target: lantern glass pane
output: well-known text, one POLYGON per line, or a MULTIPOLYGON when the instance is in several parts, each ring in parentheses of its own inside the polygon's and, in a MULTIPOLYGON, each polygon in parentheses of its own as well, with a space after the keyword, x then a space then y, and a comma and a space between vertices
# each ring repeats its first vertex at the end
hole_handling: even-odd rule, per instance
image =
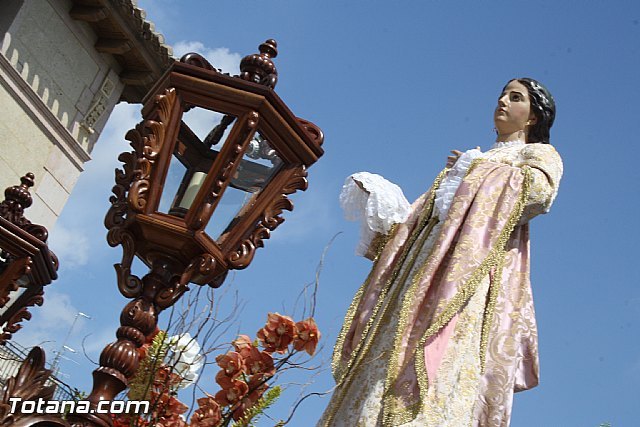
POLYGON ((29 284, 28 280, 24 275, 21 279, 22 283, 19 283, 19 288, 16 290, 11 292, 7 295, 8 299, 4 306, 0 307, 0 315, 2 315, 16 303, 18 299, 26 290, 29 284))
POLYGON ((178 190, 182 181, 185 176, 187 169, 175 154, 171 158, 170 164, 163 189, 158 210, 160 212, 169 213, 174 202, 177 197, 178 190))
POLYGON ((178 136, 169 170, 165 182, 160 204, 159 211, 180 217, 184 217, 194 201, 219 151, 228 137, 237 117, 199 107, 192 107, 183 113, 178 136))
POLYGON ((183 113, 181 134, 183 133, 185 125, 198 139, 208 147, 215 146, 219 149, 226 140, 231 130, 235 117, 200 107, 193 107, 183 113))
POLYGON ((236 220, 246 214, 260 193, 282 167, 283 162, 264 136, 258 131, 248 145, 234 176, 222 197, 205 230, 208 235, 221 242, 236 220))

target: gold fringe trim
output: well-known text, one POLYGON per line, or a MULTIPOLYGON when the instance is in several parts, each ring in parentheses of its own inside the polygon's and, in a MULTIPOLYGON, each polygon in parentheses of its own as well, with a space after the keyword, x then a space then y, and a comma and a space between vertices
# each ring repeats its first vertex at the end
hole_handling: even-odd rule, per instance
POLYGON ((522 190, 505 226, 500 234, 494 247, 470 278, 450 300, 447 305, 422 337, 415 351, 415 366, 420 394, 420 401, 403 409, 388 392, 396 381, 400 368, 398 364, 398 354, 402 337, 402 333, 406 328, 409 306, 415 297, 417 286, 421 276, 414 279, 403 301, 393 352, 390 358, 390 367, 388 371, 385 389, 385 401, 383 405, 383 427, 391 427, 411 421, 417 416, 416 407, 420 407, 422 402, 426 401, 429 382, 424 358, 425 354, 424 345, 428 339, 444 327, 471 297, 476 291, 483 277, 487 275, 492 268, 500 266, 500 260, 504 258, 504 248, 512 232, 521 216, 528 197, 531 181, 531 172, 529 167, 525 166, 521 168, 524 177, 522 190))
POLYGON ((498 296, 501 288, 502 276, 505 260, 506 252, 503 250, 500 255, 494 278, 490 281, 488 295, 489 297, 485 309, 482 326, 480 342, 480 370, 481 374, 485 374, 486 356, 490 331, 492 326, 495 312, 495 308, 498 296))
MULTIPOLYGON (((354 297, 348 310, 334 349, 332 361, 332 368, 337 385, 336 393, 340 393, 323 425, 328 426, 332 423, 338 408, 342 405, 349 384, 348 375, 360 362, 362 358, 367 352, 378 330, 379 324, 377 320, 383 318, 387 307, 385 306, 382 313, 379 317, 377 315, 386 298, 389 289, 396 279, 417 238, 425 227, 429 227, 425 235, 427 236, 438 221, 430 221, 435 199, 435 191, 439 186, 446 173, 450 169, 444 169, 438 175, 432 185, 428 200, 425 208, 418 218, 419 224, 418 228, 419 232, 414 234, 407 243, 405 247, 399 263, 397 263, 391 276, 386 283, 379 296, 378 301, 362 333, 362 336, 345 367, 341 360, 341 353, 347 333, 351 327, 357 309, 365 289, 369 283, 376 268, 379 258, 379 253, 369 274, 369 275, 354 297)), ((404 273, 411 271, 417 255, 415 253, 410 264, 404 273)), ((394 236, 398 229, 393 227, 394 236)), ((390 234, 389 241, 394 237, 390 234)))

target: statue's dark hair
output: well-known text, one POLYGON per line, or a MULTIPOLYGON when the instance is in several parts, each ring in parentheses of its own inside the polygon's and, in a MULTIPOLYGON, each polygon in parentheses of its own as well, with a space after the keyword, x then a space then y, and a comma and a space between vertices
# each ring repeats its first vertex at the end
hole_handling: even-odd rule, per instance
POLYGON ((526 87, 529 95, 531 108, 537 120, 535 124, 530 127, 527 138, 529 143, 549 143, 550 135, 550 129, 554 122, 556 113, 555 102, 551 94, 546 87, 534 79, 528 78, 519 78, 515 79, 526 87))

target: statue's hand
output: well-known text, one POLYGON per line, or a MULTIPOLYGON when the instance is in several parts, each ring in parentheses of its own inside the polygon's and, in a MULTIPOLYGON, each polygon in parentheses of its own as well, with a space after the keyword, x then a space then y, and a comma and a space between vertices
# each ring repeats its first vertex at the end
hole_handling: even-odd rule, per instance
MULTIPOLYGON (((446 167, 448 168, 452 168, 456 162, 463 153, 464 152, 462 152, 458 150, 451 150, 452 155, 448 156, 447 159, 446 167)), ((479 150, 480 150, 480 146, 478 146, 474 149, 479 150)))
POLYGON ((449 168, 453 167, 453 166, 458 159, 462 153, 461 151, 457 150, 451 150, 452 155, 448 156, 447 159, 446 167, 449 168))

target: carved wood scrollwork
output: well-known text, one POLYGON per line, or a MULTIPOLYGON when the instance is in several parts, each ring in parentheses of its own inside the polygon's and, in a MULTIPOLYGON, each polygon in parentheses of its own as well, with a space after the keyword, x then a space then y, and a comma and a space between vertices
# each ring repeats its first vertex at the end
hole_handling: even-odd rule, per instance
POLYGON ((179 282, 180 286, 186 286, 195 276, 199 276, 203 279, 200 281, 210 286, 216 288, 220 286, 224 280, 226 273, 219 274, 221 273, 216 269, 217 263, 214 257, 207 253, 201 255, 193 258, 181 276, 179 282))
POLYGON ((284 210, 293 211, 293 205, 287 196, 294 193, 299 190, 305 191, 308 186, 307 176, 308 176, 305 166, 299 166, 282 188, 280 197, 275 197, 262 213, 261 218, 254 230, 247 239, 242 242, 237 249, 228 256, 227 260, 231 268, 238 269, 246 268, 252 261, 257 248, 265 247, 263 240, 270 238, 270 233, 278 227, 285 220, 281 215, 284 210))
POLYGON ((32 425, 63 426, 70 426, 67 422, 54 416, 38 415, 27 413, 23 414, 21 410, 11 413, 11 405, 10 398, 19 398, 24 401, 36 401, 40 399, 47 401, 52 400, 56 385, 46 385, 52 372, 45 368, 45 353, 40 347, 34 347, 23 362, 16 376, 8 379, 0 394, 0 426, 28 426, 32 425))
POLYGON ((180 58, 180 62, 187 63, 185 64, 193 65, 198 67, 217 72, 217 71, 201 54, 191 52, 184 55, 180 58))
POLYGON ((201 229, 211 215, 216 203, 225 187, 225 184, 230 180, 244 154, 244 149, 249 139, 255 132, 260 115, 255 111, 250 111, 245 124, 240 130, 240 134, 236 137, 230 150, 226 152, 223 162, 225 162, 223 167, 219 169, 218 175, 214 179, 213 184, 203 203, 192 219, 188 221, 188 227, 193 230, 201 229))
POLYGON ((40 289, 40 291, 32 295, 25 300, 23 306, 14 314, 8 319, 6 324, 4 327, 0 336, 0 343, 3 343, 12 338, 12 335, 23 327, 19 324, 24 320, 29 321, 32 316, 27 307, 42 306, 44 301, 44 291, 40 289))
POLYGON ((324 136, 322 130, 312 122, 306 120, 301 118, 297 118, 298 123, 300 124, 307 133, 309 135, 312 137, 314 142, 318 143, 318 145, 322 145, 324 140, 324 136))
POLYGON ((128 193, 128 197, 131 208, 138 212, 143 212, 147 202, 149 187, 149 180, 159 152, 165 141, 165 132, 166 124, 176 103, 176 92, 174 88, 169 88, 161 95, 156 95, 155 102, 159 119, 158 121, 150 120, 146 120, 137 125, 135 129, 130 130, 125 137, 134 149, 133 153, 136 158, 134 178, 128 193))
POLYGON ((112 189, 113 194, 110 198, 111 206, 106 215, 104 223, 108 230, 107 239, 108 244, 113 247, 123 245, 123 254, 121 262, 115 265, 119 290, 126 298, 134 298, 140 295, 142 284, 140 278, 131 274, 131 265, 136 251, 134 238, 127 230, 136 213, 143 212, 148 202, 148 194, 151 175, 160 150, 165 142, 165 124, 168 120, 176 103, 176 92, 174 88, 167 88, 163 94, 156 97, 155 103, 159 120, 144 120, 126 134, 125 138, 129 141, 133 151, 121 153, 118 158, 123 164, 122 169, 115 169, 115 180, 116 184, 112 189))
POLYGON ((14 291, 18 290, 19 286, 17 282, 22 276, 29 273, 32 260, 30 257, 24 257, 13 260, 6 269, 0 276, 0 307, 4 307, 9 300, 9 294, 14 291))

